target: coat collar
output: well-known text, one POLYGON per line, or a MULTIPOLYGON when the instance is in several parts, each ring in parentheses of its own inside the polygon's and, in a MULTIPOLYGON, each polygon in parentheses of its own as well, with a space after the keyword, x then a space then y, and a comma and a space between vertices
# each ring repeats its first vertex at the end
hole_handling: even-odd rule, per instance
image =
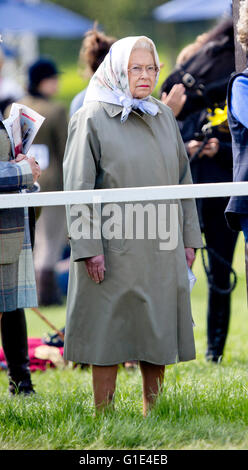
POLYGON ((119 114, 121 113, 123 108, 120 106, 113 104, 102 102, 101 103, 101 104, 106 111, 107 113, 110 117, 114 117, 119 114))

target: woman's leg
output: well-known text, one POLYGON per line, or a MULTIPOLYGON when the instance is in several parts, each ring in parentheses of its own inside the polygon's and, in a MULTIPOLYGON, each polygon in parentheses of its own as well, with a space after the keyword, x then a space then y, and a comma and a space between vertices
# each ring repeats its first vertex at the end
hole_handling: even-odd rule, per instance
POLYGON ((158 394, 162 388, 163 383, 164 379, 164 375, 165 365, 157 365, 142 361, 141 360, 140 365, 143 381, 143 413, 145 417, 150 407, 152 406, 156 399, 158 394))
POLYGON ((93 365, 92 368, 93 384, 94 398, 96 410, 100 411, 105 409, 109 405, 113 404, 113 401, 115 390, 118 365, 108 366, 99 366, 93 365))

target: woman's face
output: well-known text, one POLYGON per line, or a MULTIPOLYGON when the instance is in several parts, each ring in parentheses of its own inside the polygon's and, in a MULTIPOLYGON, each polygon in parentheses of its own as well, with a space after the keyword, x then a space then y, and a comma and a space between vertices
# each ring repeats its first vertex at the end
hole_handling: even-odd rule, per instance
POLYGON ((128 69, 129 88, 131 93, 134 98, 140 99, 145 98, 151 94, 153 90, 155 85, 157 72, 152 72, 152 67, 156 68, 154 60, 152 53, 149 50, 141 48, 143 49, 136 49, 131 52, 129 60, 128 69))

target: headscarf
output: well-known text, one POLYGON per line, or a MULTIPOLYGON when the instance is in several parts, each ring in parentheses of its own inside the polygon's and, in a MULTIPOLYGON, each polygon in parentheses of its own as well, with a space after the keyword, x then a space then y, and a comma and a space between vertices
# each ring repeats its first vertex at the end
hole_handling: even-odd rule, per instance
POLYGON ((142 40, 148 41, 152 46, 154 55, 155 63, 158 69, 155 85, 158 81, 160 65, 156 48, 152 40, 144 36, 137 36, 135 37, 127 37, 115 42, 111 47, 109 52, 91 79, 86 94, 84 104, 93 101, 99 101, 114 104, 123 107, 121 118, 121 122, 125 122, 129 115, 132 109, 139 109, 143 112, 155 116, 159 109, 157 105, 149 100, 149 96, 144 99, 134 99, 129 89, 128 68, 129 59, 133 48, 137 41, 142 40))

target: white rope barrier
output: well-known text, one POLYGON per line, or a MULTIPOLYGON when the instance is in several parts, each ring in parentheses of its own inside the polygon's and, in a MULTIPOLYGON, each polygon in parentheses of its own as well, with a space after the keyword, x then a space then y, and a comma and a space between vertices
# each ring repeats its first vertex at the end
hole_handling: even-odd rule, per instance
POLYGON ((94 190, 68 191, 29 193, 0 194, 0 208, 29 207, 54 206, 78 204, 99 203, 112 203, 136 201, 168 200, 198 198, 204 198, 248 195, 248 182, 231 182, 226 183, 214 183, 181 185, 158 186, 146 187, 122 188, 94 190))

